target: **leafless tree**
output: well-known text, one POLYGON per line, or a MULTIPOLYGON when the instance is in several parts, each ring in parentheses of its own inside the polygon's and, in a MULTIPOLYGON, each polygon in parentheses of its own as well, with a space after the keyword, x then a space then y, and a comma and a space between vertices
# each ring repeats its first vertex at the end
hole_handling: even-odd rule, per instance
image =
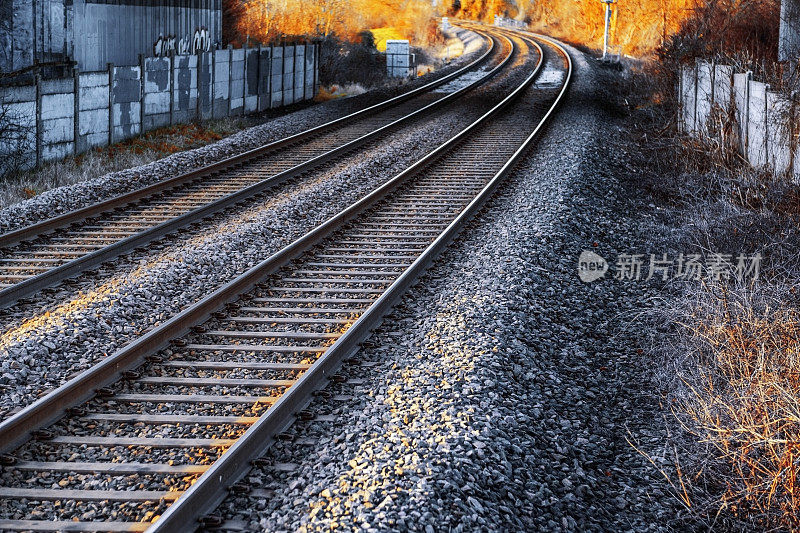
POLYGON ((31 145, 35 142, 34 135, 34 128, 29 117, 25 116, 20 110, 18 106, 6 102, 0 99, 0 178, 24 167, 29 162, 31 153, 34 149, 31 145))

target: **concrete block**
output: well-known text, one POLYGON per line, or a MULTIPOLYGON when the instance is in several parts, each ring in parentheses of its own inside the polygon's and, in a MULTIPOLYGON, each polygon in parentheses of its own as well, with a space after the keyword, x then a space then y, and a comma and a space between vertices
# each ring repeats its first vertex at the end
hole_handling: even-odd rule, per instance
POLYGON ((24 127, 35 128, 36 120, 36 107, 35 102, 18 102, 6 104, 7 117, 15 123, 22 125, 24 127))
POLYGON ((43 121, 42 136, 43 143, 47 144, 51 144, 69 142, 73 141, 74 129, 73 119, 71 118, 61 118, 43 121))
POLYGON ((70 142, 69 143, 47 144, 42 146, 42 161, 53 161, 62 159, 75 153, 74 148, 74 143, 70 142))
POLYGON ((196 92, 193 88, 193 81, 192 79, 193 73, 196 77, 196 71, 194 71, 187 66, 183 66, 184 62, 188 65, 188 61, 180 60, 181 66, 175 70, 174 86, 175 94, 174 96, 176 109, 187 110, 191 104, 190 102, 193 97, 196 97, 196 92))
POLYGON ((108 86, 108 74, 105 72, 101 72, 99 73, 81 73, 79 76, 79 86, 82 87, 108 86))
POLYGON ((748 103, 747 94, 748 74, 744 73, 736 73, 733 77, 733 96, 736 124, 736 128, 738 139, 739 150, 741 154, 746 154, 747 150, 746 146, 747 140, 747 101, 748 103))
POLYGON ((215 55, 215 60, 217 64, 225 62, 227 68, 227 62, 229 58, 229 52, 226 48, 212 51, 215 55))
POLYGON ((119 103, 138 102, 140 99, 141 86, 138 67, 115 67, 115 72, 113 81, 112 92, 113 101, 115 104, 119 103))
POLYGON ((174 123, 183 123, 188 122, 194 119, 196 115, 195 114, 195 108, 190 111, 186 110, 173 110, 173 115, 174 123))
POLYGON ((137 66, 115 66, 114 68, 113 77, 115 81, 120 80, 141 80, 141 75, 140 68, 137 66))
POLYGON ((241 100, 243 88, 243 79, 234 79, 231 84, 231 92, 234 98, 241 100))
POLYGON ((262 48, 261 58, 259 66, 258 93, 265 96, 269 90, 269 74, 271 66, 271 48, 262 48))
POLYGON ((258 54, 257 50, 251 50, 247 56, 247 68, 246 87, 247 95, 257 95, 258 83, 258 54))
POLYGON ((86 134, 83 140, 84 143, 87 148, 92 148, 102 146, 107 146, 108 142, 108 133, 106 127, 106 131, 102 132, 94 132, 86 134))
POLYGON ((115 139, 128 138, 139 133, 140 105, 138 102, 130 103, 114 104, 113 108, 115 131, 115 139))
POLYGON ((214 100, 213 105, 213 112, 212 114, 213 118, 222 118, 227 116, 228 112, 228 98, 219 98, 214 100))
POLYGON ((145 92, 151 92, 149 93, 168 91, 169 87, 170 74, 169 61, 165 59, 154 60, 153 65, 146 65, 145 78, 145 92), (156 67, 157 65, 157 68, 150 69, 151 66, 156 67))
POLYGON ((117 142, 131 138, 136 136, 140 134, 140 124, 137 123, 126 126, 115 126, 114 131, 114 136, 115 142, 117 142))
POLYGON ((72 78, 59 78, 61 79, 42 80, 40 86, 42 94, 52 94, 71 93, 73 92, 74 82, 72 78))
POLYGON ((242 80, 244 77, 244 61, 233 62, 231 69, 231 76, 234 81, 238 80, 242 80))
POLYGON ((732 102, 733 67, 726 65, 716 65, 714 79, 714 104, 726 113, 730 110, 732 102))
POLYGON ((145 94, 144 102, 145 104, 145 115, 154 115, 164 113, 169 113, 170 107, 170 99, 169 92, 157 92, 155 93, 145 94))
MULTIPOLYGON (((271 66, 273 78, 278 77, 280 79, 281 74, 282 75, 284 63, 283 54, 283 49, 280 47, 275 47, 273 51, 273 56, 271 60, 271 66)), ((276 81, 273 79, 273 84, 276 81)))
POLYGON ((244 59, 244 50, 243 48, 233 49, 233 60, 236 62, 242 62, 244 59))
POLYGON ((680 97, 681 107, 681 126, 686 133, 691 134, 695 132, 694 114, 695 112, 695 84, 694 69, 686 66, 681 66, 681 73, 680 97))
POLYGON ((34 85, 29 86, 7 87, 0 87, 0 102, 9 103, 36 102, 36 89, 34 85))
POLYGON ((89 136, 93 134, 103 134, 107 136, 108 130, 108 109, 97 109, 95 110, 81 111, 79 114, 79 134, 82 136, 89 136))
POLYGON ((81 110, 87 110, 107 108, 109 96, 108 91, 108 86, 83 87, 79 88, 79 104, 81 110))
POLYGON ((757 168, 762 168, 766 166, 768 162, 766 148, 765 144, 767 136, 766 111, 767 102, 766 98, 766 84, 760 82, 750 81, 750 88, 749 114, 748 127, 748 144, 747 159, 751 165, 757 168))
POLYGON ((222 98, 227 100, 229 96, 228 92, 229 90, 229 84, 227 80, 222 81, 218 81, 214 83, 215 91, 215 98, 219 99, 222 98))
POLYGON ((152 72, 163 71, 169 71, 170 67, 170 61, 168 58, 150 57, 145 57, 145 69, 146 73, 152 72))
POLYGON ((227 62, 225 63, 216 63, 216 69, 214 78, 216 83, 223 83, 228 84, 229 75, 228 66, 227 62))
POLYGON ((280 71, 273 71, 271 82, 271 90, 274 92, 278 92, 282 91, 284 87, 283 84, 283 80, 284 78, 280 71))
POLYGON ((703 61, 698 61, 697 66, 697 96, 696 127, 697 131, 703 133, 707 132, 708 126, 708 120, 711 114, 712 90, 712 67, 710 63, 703 61))
POLYGON ((43 95, 41 101, 41 116, 42 120, 57 119, 67 117, 72 117, 74 112, 74 95, 70 93, 68 94, 53 94, 43 95))
POLYGON ((165 127, 169 125, 170 121, 169 113, 164 114, 145 115, 144 131, 150 131, 154 129, 165 127))
POLYGON ((245 112, 248 112, 247 113, 256 111, 257 107, 257 97, 255 96, 248 96, 245 100, 245 112))
POLYGON ((294 46, 286 46, 283 59, 283 68, 282 72, 284 76, 283 87, 287 88, 292 87, 292 75, 294 68, 294 46))
POLYGON ((781 174, 790 170, 791 156, 791 149, 790 144, 791 130, 790 123, 791 103, 789 99, 780 94, 767 91, 767 148, 768 166, 775 170, 775 172, 781 174))

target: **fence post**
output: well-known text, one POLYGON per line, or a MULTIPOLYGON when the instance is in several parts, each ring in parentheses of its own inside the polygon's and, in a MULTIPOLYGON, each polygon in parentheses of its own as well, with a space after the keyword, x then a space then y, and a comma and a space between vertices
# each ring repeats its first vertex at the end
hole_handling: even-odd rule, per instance
POLYGON ((42 159, 42 99, 41 76, 41 71, 37 68, 35 74, 35 87, 36 109, 35 133, 36 165, 37 169, 41 165, 42 159))
POLYGON ((711 72, 711 90, 710 109, 710 113, 713 113, 713 109, 715 104, 715 92, 716 86, 715 88, 716 78, 716 65, 715 60, 712 60, 710 64, 711 72))
POLYGON ((73 67, 73 96, 74 94, 73 103, 74 104, 73 111, 73 154, 76 155, 82 151, 79 145, 80 141, 80 84, 79 71, 77 67, 73 67))
POLYGON ((211 102, 210 103, 210 118, 213 119, 215 118, 215 109, 216 89, 215 85, 216 77, 216 50, 211 48, 210 55, 211 53, 210 72, 210 89, 209 93, 211 102))
POLYGON ((286 48, 285 43, 282 42, 281 45, 282 50, 281 65, 281 107, 285 106, 285 80, 284 82, 285 75, 286 53, 286 48))
POLYGON ((248 68, 247 68, 249 52, 249 38, 243 50, 243 79, 242 87, 243 85, 242 94, 242 115, 243 117, 246 113, 247 82, 248 84, 247 74, 248 68))
POLYGON ((229 44, 228 47, 229 56, 228 61, 228 89, 227 112, 227 116, 231 116, 232 108, 232 70, 233 50, 232 45, 229 44))
POLYGON ((261 70, 262 54, 263 46, 260 42, 257 49, 256 87, 256 112, 261 112, 261 89, 260 85, 261 75, 261 70))
POLYGON ((768 93, 770 89, 770 85, 765 83, 764 94, 764 154, 765 160, 767 167, 771 167, 770 163, 769 144, 769 129, 768 112, 769 110, 768 93))
POLYGON ((745 152, 744 155, 746 160, 749 161, 749 134, 750 112, 750 84, 753 75, 752 71, 748 71, 745 82, 745 110, 743 114, 745 119, 744 132, 744 148, 745 152))
POLYGON ((302 90, 302 97, 301 101, 306 101, 306 59, 308 52, 308 43, 304 43, 303 48, 303 54, 301 63, 302 67, 301 71, 302 75, 302 84, 301 82, 302 90))
POLYGON ((314 65, 313 70, 314 81, 313 82, 313 97, 316 97, 318 88, 319 80, 320 56, 322 43, 319 41, 315 43, 314 65))
POLYGON ((138 55, 139 60, 140 74, 140 135, 145 134, 145 92, 146 88, 145 83, 145 58, 143 54, 138 55))
POLYGON ((171 127, 174 123, 174 71, 175 67, 174 62, 174 54, 169 54, 169 75, 168 79, 169 95, 169 123, 171 127))
POLYGON ((697 120, 697 111, 698 89, 698 85, 699 81, 698 76, 698 65, 695 61, 694 70, 694 97, 693 106, 694 106, 692 118, 692 132, 695 133, 698 131, 697 120))
POLYGON ((202 57, 203 53, 201 52, 195 55, 196 59, 196 111, 196 120, 200 120, 202 118, 201 111, 201 97, 202 93, 201 89, 202 71, 202 57))
POLYGON ((270 45, 269 61, 268 76, 267 84, 268 92, 267 90, 269 110, 273 108, 273 97, 272 99, 273 87, 272 80, 274 57, 274 45, 270 45))
POLYGON ((111 146, 114 141, 114 127, 113 104, 113 77, 114 67, 113 63, 107 63, 108 75, 108 122, 109 126, 108 139, 108 145, 111 146))
POLYGON ((684 72, 685 68, 684 65, 679 65, 678 72, 677 92, 679 105, 678 109, 679 115, 677 122, 679 133, 685 133, 685 105, 683 85, 684 72))
POLYGON ((296 89, 297 67, 297 56, 298 50, 296 42, 292 47, 293 52, 291 66, 292 64, 292 71, 291 94, 291 101, 293 105, 296 101, 296 89))

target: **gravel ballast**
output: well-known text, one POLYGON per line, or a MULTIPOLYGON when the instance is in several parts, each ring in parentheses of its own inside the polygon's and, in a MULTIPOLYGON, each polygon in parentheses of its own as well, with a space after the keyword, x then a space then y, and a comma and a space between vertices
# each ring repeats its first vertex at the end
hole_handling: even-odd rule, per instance
POLYGON ((635 221, 641 203, 625 191, 605 150, 608 138, 623 135, 599 98, 598 84, 605 78, 574 49, 577 79, 569 100, 534 150, 477 218, 401 302, 358 355, 359 362, 341 370, 350 382, 329 386, 334 399, 316 398, 310 407, 324 419, 294 424, 295 442, 278 441, 266 455, 282 468, 255 467, 245 479, 255 490, 248 496, 229 497, 217 511, 234 528, 258 531, 388 530, 447 531, 519 531, 564 530, 657 531, 670 529, 679 504, 645 454, 660 464, 664 414, 653 391, 652 363, 640 349, 639 333, 629 328, 630 318, 645 309, 655 290, 646 284, 609 279, 585 285, 577 276, 578 255, 587 247, 608 258, 617 254, 649 251, 635 221))

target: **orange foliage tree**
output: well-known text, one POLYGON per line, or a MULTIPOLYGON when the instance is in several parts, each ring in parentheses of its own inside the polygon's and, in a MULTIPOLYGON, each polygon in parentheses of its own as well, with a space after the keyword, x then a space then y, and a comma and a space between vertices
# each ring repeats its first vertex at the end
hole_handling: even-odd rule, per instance
POLYGON ((334 36, 353 41, 359 40, 361 32, 374 28, 390 26, 416 44, 425 44, 434 38, 436 25, 434 8, 429 0, 317 0, 313 1, 279 0, 247 0, 242 5, 236 26, 240 35, 247 35, 262 42, 268 42, 291 36, 318 37, 334 36))
MULTIPOLYGON (((448 10, 451 15, 476 20, 491 22, 495 15, 531 22, 536 28, 567 40, 596 48, 602 45, 604 22, 604 4, 599 0, 449 0, 448 10)), ((620 48, 623 53, 643 55, 653 52, 667 41, 669 37, 679 31, 686 20, 693 16, 699 4, 714 0, 618 0, 614 7, 614 15, 612 19, 612 44, 620 48)))
MULTIPOLYGON (((611 44, 623 53, 642 56, 652 53, 664 44, 670 36, 678 32, 684 23, 693 16, 697 7, 701 0, 619 0, 614 6, 611 33, 611 44)), ((536 25, 552 34, 595 48, 602 46, 604 24, 604 6, 600 0, 578 0, 567 2, 556 0, 531 3, 529 15, 536 25)))

